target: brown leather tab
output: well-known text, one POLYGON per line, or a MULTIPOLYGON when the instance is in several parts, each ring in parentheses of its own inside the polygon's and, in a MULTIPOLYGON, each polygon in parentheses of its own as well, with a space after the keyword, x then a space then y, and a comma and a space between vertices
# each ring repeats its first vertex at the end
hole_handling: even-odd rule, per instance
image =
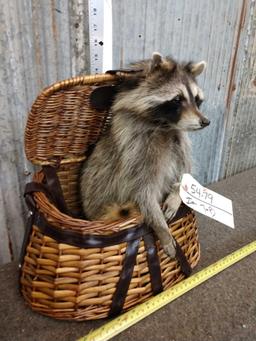
POLYGON ((153 294, 156 295, 161 292, 163 291, 162 280, 160 266, 158 254, 154 236, 152 233, 150 233, 143 236, 145 248, 147 252, 147 258, 150 275, 151 285, 153 294))
POLYGON ((43 166, 43 171, 45 175, 45 183, 29 182, 31 183, 26 184, 24 195, 27 202, 27 198, 29 198, 29 194, 31 195, 35 192, 43 192, 54 204, 60 211, 67 214, 69 213, 64 199, 63 194, 59 180, 55 168, 51 166, 43 166))
POLYGON ((131 280, 139 246, 140 240, 139 238, 128 243, 126 250, 126 252, 122 270, 117 285, 116 290, 112 298, 112 302, 111 307, 109 313, 109 317, 113 317, 121 313, 127 294, 131 280))
POLYGON ((33 195, 34 192, 42 192, 50 199, 52 199, 51 194, 49 190, 44 184, 35 182, 29 182, 31 183, 27 183, 25 187, 24 196, 26 198, 33 195))
POLYGON ((117 93, 117 88, 115 85, 111 85, 105 86, 107 85, 96 88, 95 91, 94 89, 90 95, 90 106, 94 109, 100 111, 102 111, 109 110, 114 100, 117 93))
POLYGON ((176 240, 175 239, 176 243, 176 257, 180 265, 181 269, 182 272, 184 273, 185 277, 189 277, 192 271, 192 269, 182 249, 176 240))
POLYGON ((141 69, 117 69, 115 70, 109 70, 104 73, 108 74, 115 75, 119 73, 128 74, 134 74, 139 73, 145 70, 141 69))

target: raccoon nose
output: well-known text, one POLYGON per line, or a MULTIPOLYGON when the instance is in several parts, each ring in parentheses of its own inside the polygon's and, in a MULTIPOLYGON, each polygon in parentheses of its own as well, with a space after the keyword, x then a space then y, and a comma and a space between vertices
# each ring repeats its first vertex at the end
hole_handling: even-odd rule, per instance
POLYGON ((200 123, 201 125, 201 127, 205 127, 209 125, 210 124, 210 120, 204 117, 205 118, 202 118, 200 123))

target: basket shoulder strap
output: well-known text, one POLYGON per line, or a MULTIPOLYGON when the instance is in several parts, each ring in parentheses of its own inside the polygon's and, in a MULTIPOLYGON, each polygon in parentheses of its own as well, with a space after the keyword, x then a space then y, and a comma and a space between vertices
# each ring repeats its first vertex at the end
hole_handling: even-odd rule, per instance
POLYGON ((126 252, 122 270, 121 271, 118 283, 117 284, 116 290, 112 298, 112 303, 108 315, 110 317, 116 316, 121 313, 127 294, 131 280, 135 263, 136 263, 137 254, 139 249, 140 239, 135 239, 127 244, 126 252))
POLYGON ((147 254, 147 260, 150 276, 151 286, 153 294, 156 295, 161 292, 163 291, 162 280, 160 264, 155 240, 155 236, 152 230, 152 233, 145 234, 143 237, 145 247, 147 254))
POLYGON ((46 179, 46 183, 45 185, 50 193, 54 203, 61 212, 64 213, 68 214, 69 212, 64 198, 63 193, 59 179, 55 168, 51 166, 43 166, 43 171, 45 175, 46 179))
POLYGON ((32 206, 35 205, 32 197, 34 192, 41 192, 45 194, 62 213, 70 214, 65 201, 59 180, 56 171, 53 167, 49 166, 43 166, 43 171, 45 175, 45 183, 40 183, 33 181, 26 184, 24 194, 29 210, 32 202, 32 206))

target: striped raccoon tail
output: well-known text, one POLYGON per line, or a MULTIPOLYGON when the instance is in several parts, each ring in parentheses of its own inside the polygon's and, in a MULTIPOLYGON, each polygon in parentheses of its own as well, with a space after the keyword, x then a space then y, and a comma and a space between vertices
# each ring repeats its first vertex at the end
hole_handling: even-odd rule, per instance
POLYGON ((99 217, 99 220, 102 220, 106 222, 106 223, 110 223, 115 221, 129 219, 133 218, 138 217, 140 216, 140 212, 138 208, 135 204, 131 202, 127 202, 126 204, 120 205, 116 203, 115 203, 105 206, 103 215, 99 217))

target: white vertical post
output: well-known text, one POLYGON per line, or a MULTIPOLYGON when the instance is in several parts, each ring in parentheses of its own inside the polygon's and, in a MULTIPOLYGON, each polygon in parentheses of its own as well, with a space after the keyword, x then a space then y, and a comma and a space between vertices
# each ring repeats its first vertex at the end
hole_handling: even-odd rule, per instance
POLYGON ((112 0, 88 0, 89 20, 90 51, 90 55, 91 73, 96 74, 104 72, 112 68, 112 0))
POLYGON ((113 48, 112 41, 112 0, 104 0, 104 32, 103 30, 104 35, 104 39, 103 58, 103 72, 107 71, 112 69, 112 46, 113 48))

